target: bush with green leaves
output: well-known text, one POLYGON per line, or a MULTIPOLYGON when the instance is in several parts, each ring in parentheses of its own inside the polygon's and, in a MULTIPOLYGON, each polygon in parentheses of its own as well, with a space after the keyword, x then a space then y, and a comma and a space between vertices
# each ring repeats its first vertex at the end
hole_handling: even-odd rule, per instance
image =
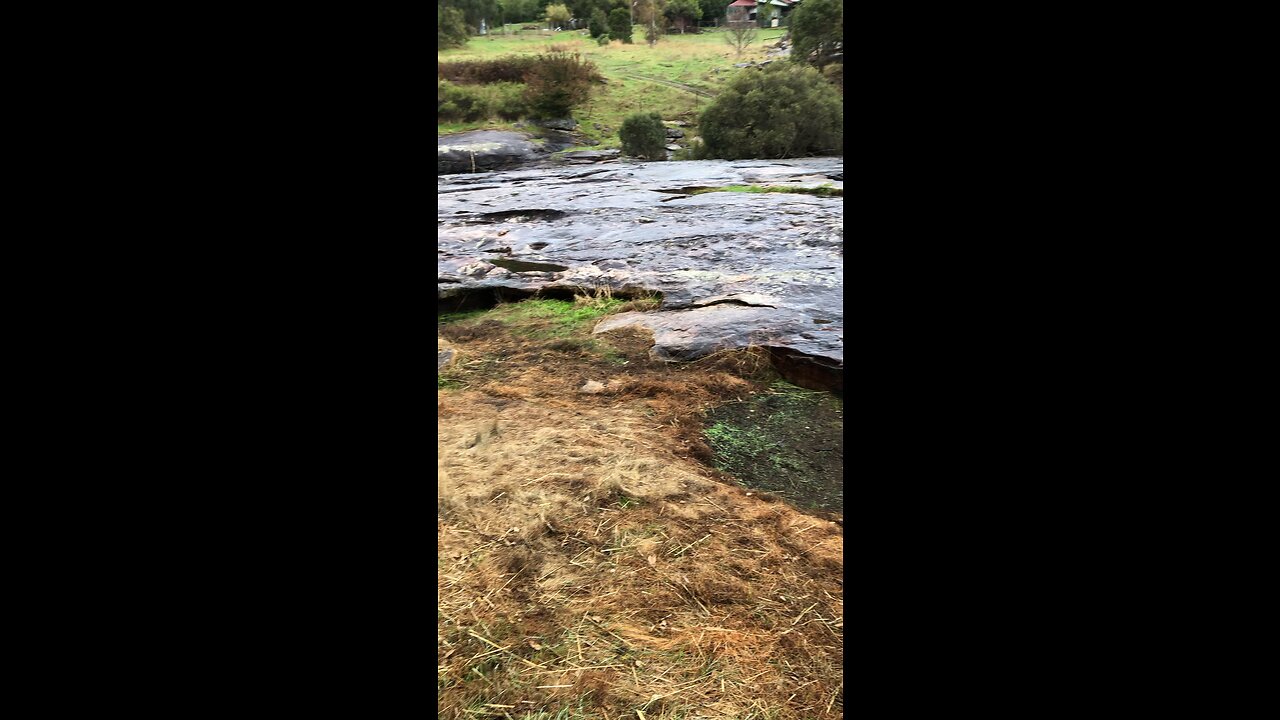
POLYGON ((700 116, 698 127, 702 142, 698 151, 699 158, 781 158, 811 155, 843 155, 843 106, 841 94, 813 68, 782 63, 773 63, 761 69, 747 69, 738 73, 700 116))
POLYGON ((461 10, 451 7, 438 6, 438 17, 437 21, 438 35, 438 45, 440 49, 460 47, 470 39, 465 22, 465 16, 461 10))
POLYGON ((641 157, 651 160, 666 160, 666 135, 661 116, 657 113, 641 114, 632 115, 623 120, 619 133, 623 153, 630 156, 641 157))
POLYGON ((524 82, 526 75, 535 67, 537 60, 534 56, 505 56, 493 59, 481 60, 459 60, 437 63, 438 78, 458 83, 471 84, 485 84, 499 82, 524 82))
POLYGON ((545 9, 545 18, 550 28, 556 28, 567 27, 569 22, 572 18, 572 14, 566 5, 561 3, 557 4, 548 4, 545 9))
POLYGON ((534 118, 553 119, 570 117, 572 109, 588 100, 592 83, 601 81, 602 77, 594 64, 585 60, 577 53, 555 52, 538 56, 533 68, 526 77, 525 100, 534 118))
POLYGON ((438 79, 438 122, 461 121, 471 122, 492 118, 512 120, 528 115, 529 111, 523 96, 524 86, 520 84, 503 82, 480 85, 460 85, 438 79))
POLYGON ((610 12, 608 17, 609 31, 609 36, 611 40, 619 40, 628 44, 632 44, 632 26, 629 9, 617 8, 610 12))
POLYGON ((589 33, 592 38, 599 38, 608 34, 608 23, 607 18, 603 11, 597 8, 592 13, 589 22, 589 33))
POLYGON ((837 55, 842 52, 843 32, 843 3, 839 0, 807 0, 797 6, 790 19, 790 30, 793 46, 789 57, 793 62, 813 65, 819 69, 836 60, 837 55))

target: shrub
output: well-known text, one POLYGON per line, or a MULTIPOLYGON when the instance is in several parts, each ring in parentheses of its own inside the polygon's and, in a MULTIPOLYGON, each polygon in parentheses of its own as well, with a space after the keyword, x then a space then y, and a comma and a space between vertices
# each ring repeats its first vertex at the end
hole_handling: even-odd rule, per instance
POLYGON ((617 8, 610 12, 608 17, 609 31, 609 36, 611 40, 619 40, 628 44, 632 43, 632 27, 629 10, 621 8, 617 8))
POLYGON ((666 135, 661 116, 655 112, 647 114, 633 114, 624 120, 619 132, 623 152, 629 156, 643 157, 650 160, 666 160, 666 135))
POLYGON ((829 64, 822 68, 821 72, 826 79, 842 91, 843 87, 843 64, 838 62, 829 64))
POLYGON ((451 7, 447 8, 438 5, 438 18, 437 22, 438 34, 438 47, 442 49, 462 46, 468 41, 469 37, 465 23, 465 17, 462 11, 451 7))
POLYGON ((589 96, 591 83, 603 80, 595 65, 582 59, 578 54, 553 53, 537 56, 537 62, 526 78, 525 100, 533 116, 540 118, 562 118, 569 117, 573 107, 585 102, 589 96))
POLYGON ((792 13, 790 27, 793 45, 790 57, 793 62, 810 64, 820 68, 830 63, 842 52, 843 30, 843 2, 835 0, 806 0, 792 13))
POLYGON ((524 86, 514 83, 495 83, 487 85, 457 85, 438 79, 438 121, 466 121, 471 122, 489 118, 513 120, 528 114, 528 108, 523 98, 524 86))
POLYGON ((756 25, 748 21, 734 21, 729 23, 722 37, 734 50, 737 56, 741 56, 745 49, 756 40, 756 25))
POLYGON ((489 60, 464 60, 449 62, 438 62, 438 78, 457 83, 472 84, 485 84, 499 82, 524 82, 526 75, 536 66, 537 58, 530 56, 508 56, 489 60))
POLYGON ((791 64, 773 63, 760 70, 745 70, 736 76, 701 115, 698 125, 702 143, 700 153, 702 157, 733 159, 750 158, 779 158, 818 154, 843 154, 843 111, 841 95, 815 69, 791 64))
POLYGON ((592 38, 599 38, 608 34, 608 30, 607 19, 603 11, 597 8, 591 14, 589 25, 589 33, 592 38))
POLYGON ((565 4, 548 4, 546 8, 546 20, 551 28, 558 28, 567 26, 572 17, 572 13, 565 4))

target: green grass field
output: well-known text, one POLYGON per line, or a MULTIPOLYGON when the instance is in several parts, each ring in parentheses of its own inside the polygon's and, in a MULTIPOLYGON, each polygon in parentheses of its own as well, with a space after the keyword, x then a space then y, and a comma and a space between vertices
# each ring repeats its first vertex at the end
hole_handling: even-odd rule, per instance
MULTIPOLYGON (((579 54, 597 65, 608 83, 594 88, 591 99, 573 114, 580 124, 579 133, 600 143, 592 149, 619 148, 617 132, 626 116, 640 112, 658 112, 666 120, 681 120, 694 125, 711 98, 739 70, 734 63, 764 60, 766 46, 777 42, 785 31, 784 27, 758 30, 756 39, 739 58, 724 40, 722 31, 711 31, 696 35, 667 35, 652 48, 645 43, 640 29, 634 34, 635 44, 625 45, 616 41, 601 47, 583 31, 548 32, 527 30, 515 32, 519 25, 507 25, 509 35, 495 34, 473 38, 463 47, 437 53, 440 61, 545 53, 552 45, 579 54)), ((495 121, 438 124, 438 135, 478 129, 513 129, 514 123, 495 121)))

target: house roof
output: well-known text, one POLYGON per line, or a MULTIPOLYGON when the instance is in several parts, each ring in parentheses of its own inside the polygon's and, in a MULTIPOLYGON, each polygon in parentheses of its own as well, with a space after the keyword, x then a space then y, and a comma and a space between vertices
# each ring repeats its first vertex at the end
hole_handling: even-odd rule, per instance
POLYGON ((728 6, 732 7, 736 6, 743 7, 747 6, 751 7, 755 7, 757 4, 756 0, 737 0, 728 6))

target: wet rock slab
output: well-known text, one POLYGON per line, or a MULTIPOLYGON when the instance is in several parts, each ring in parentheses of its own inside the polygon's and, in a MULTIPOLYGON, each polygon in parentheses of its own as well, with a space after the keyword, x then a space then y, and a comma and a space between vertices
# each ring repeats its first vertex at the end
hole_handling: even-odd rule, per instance
POLYGON ((654 357, 674 360, 695 358, 720 349, 762 345, 809 375, 843 372, 843 199, 786 193, 692 193, 697 188, 752 184, 843 187, 843 161, 836 157, 777 161, 691 161, 643 163, 625 160, 602 165, 528 169, 438 177, 438 297, 444 305, 477 298, 507 297, 540 290, 568 293, 606 286, 616 292, 660 292, 664 308, 658 313, 626 313, 604 319, 596 328, 599 333, 626 326, 648 327, 655 335, 654 357))

